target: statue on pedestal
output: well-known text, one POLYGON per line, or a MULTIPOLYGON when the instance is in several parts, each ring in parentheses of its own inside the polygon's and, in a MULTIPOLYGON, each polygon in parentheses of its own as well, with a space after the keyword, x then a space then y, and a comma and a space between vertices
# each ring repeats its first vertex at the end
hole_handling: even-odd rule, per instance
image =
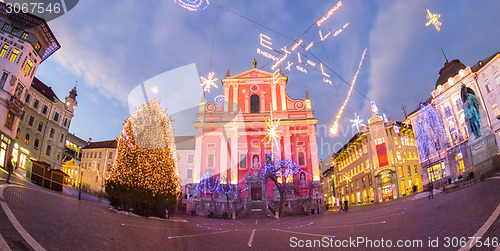
POLYGON ((471 132, 473 132, 476 137, 476 139, 482 136, 480 132, 481 125, 479 121, 480 117, 479 108, 481 104, 475 93, 471 88, 467 87, 462 83, 461 88, 461 98, 463 103, 465 104, 464 108, 466 117, 469 123, 469 128, 471 132))

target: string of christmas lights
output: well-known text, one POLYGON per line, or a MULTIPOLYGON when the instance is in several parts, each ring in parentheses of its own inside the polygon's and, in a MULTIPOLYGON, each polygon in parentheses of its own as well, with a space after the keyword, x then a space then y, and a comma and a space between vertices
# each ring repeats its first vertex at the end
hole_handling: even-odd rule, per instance
POLYGON ((421 104, 420 112, 417 119, 419 122, 414 126, 415 132, 415 138, 417 142, 420 160, 424 160, 429 159, 432 151, 439 151, 446 142, 445 135, 444 127, 440 117, 437 110, 430 104, 426 106, 423 104, 421 104))
POLYGON ((362 65, 367 49, 366 47, 365 50, 364 50, 356 73, 351 84, 346 98, 339 111, 333 124, 330 128, 330 133, 335 136, 338 132, 339 126, 339 121, 342 115, 346 105, 349 100, 350 97, 358 75, 362 65))

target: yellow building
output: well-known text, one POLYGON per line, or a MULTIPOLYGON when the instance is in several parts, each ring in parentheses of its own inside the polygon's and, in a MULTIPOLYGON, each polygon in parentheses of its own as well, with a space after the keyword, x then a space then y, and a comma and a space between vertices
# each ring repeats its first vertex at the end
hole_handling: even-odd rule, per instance
POLYGON ((65 185, 69 185, 75 187, 77 187, 79 183, 77 182, 79 181, 80 161, 76 160, 73 158, 68 161, 62 165, 62 171, 68 175, 64 179, 64 183, 65 185))
POLYGON ((405 126, 401 123, 385 116, 379 116, 373 113, 367 125, 361 127, 359 132, 355 135, 336 153, 332 157, 333 173, 335 189, 336 201, 349 201, 349 204, 362 204, 385 201, 412 194, 414 185, 420 191, 422 191, 422 182, 414 134, 411 128, 405 126))

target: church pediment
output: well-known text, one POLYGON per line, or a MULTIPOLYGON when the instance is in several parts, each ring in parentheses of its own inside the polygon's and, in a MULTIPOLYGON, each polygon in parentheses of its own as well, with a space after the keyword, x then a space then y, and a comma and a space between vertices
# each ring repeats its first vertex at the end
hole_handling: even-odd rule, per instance
POLYGON ((271 78, 273 77, 273 73, 263 70, 256 68, 252 68, 250 69, 225 78, 226 79, 244 79, 263 78, 271 78))

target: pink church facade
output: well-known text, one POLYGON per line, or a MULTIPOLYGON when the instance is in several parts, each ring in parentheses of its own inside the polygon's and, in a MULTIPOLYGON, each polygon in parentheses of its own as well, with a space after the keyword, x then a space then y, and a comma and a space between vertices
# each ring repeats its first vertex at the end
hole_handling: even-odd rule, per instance
MULTIPOLYGON (((220 183, 225 184, 227 188, 232 187, 235 199, 253 202, 279 200, 279 194, 275 188, 275 184, 270 180, 265 180, 261 174, 266 163, 274 156, 274 159, 291 160, 300 166, 301 171, 289 176, 284 180, 291 189, 287 193, 287 200, 315 196, 314 192, 320 184, 315 125, 318 120, 314 118, 310 99, 306 89, 305 99, 291 99, 286 92, 287 78, 281 73, 271 73, 254 67, 250 69, 234 75, 230 75, 228 70, 226 77, 222 79, 224 102, 205 102, 204 97, 199 105, 198 121, 193 123, 196 129, 196 142, 194 162, 193 181, 196 185, 210 177, 217 178, 220 183), (266 120, 272 118, 280 121, 277 130, 282 137, 275 143, 271 143, 265 138, 267 125, 266 120)), ((214 194, 207 194, 206 189, 200 193, 200 197, 210 197, 214 194)), ((317 193, 321 196, 320 187, 317 193)))

